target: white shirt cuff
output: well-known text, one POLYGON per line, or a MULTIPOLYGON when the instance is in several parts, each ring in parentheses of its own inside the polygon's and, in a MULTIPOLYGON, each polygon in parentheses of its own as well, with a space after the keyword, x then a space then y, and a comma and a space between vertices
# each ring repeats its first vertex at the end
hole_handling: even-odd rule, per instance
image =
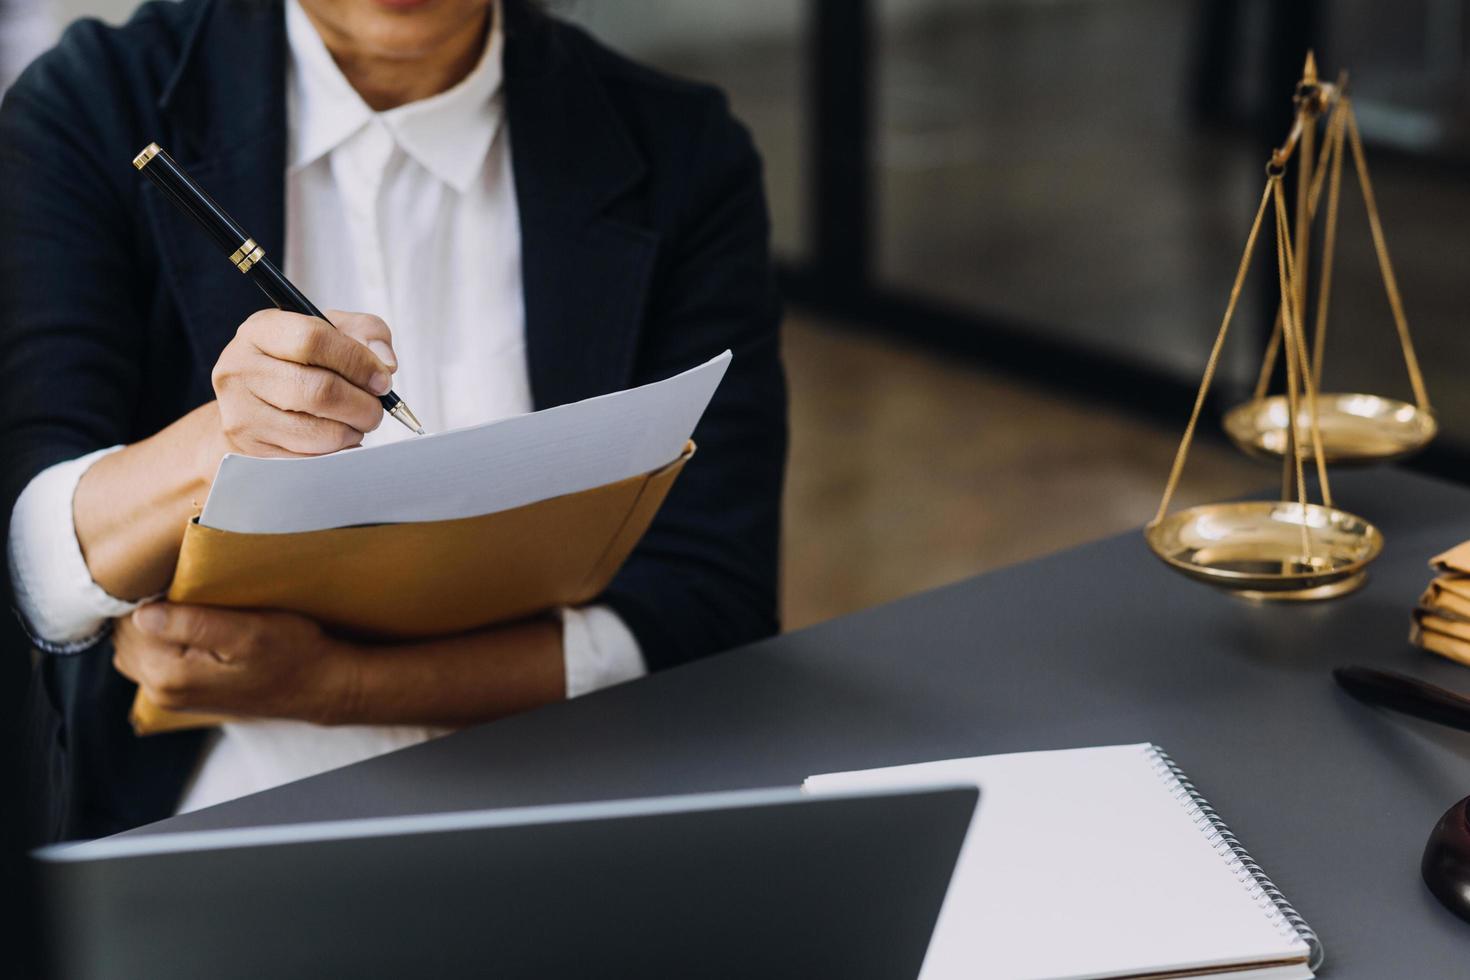
POLYGON ((579 608, 562 608, 559 613, 563 627, 563 649, 566 680, 566 695, 569 699, 603 688, 641 677, 648 671, 637 641, 627 626, 612 609, 604 605, 593 605, 579 608))
POLYGON ((7 548, 11 578, 23 624, 39 648, 51 653, 71 653, 87 648, 103 634, 112 619, 129 613, 140 604, 112 597, 93 580, 77 540, 73 511, 73 500, 80 478, 99 459, 123 447, 113 446, 49 467, 31 480, 18 499, 12 512, 7 548))

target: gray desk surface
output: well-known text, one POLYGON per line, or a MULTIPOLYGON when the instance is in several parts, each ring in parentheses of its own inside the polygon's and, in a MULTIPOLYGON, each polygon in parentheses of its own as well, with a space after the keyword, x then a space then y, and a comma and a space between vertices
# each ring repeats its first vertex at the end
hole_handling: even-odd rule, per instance
MULTIPOLYGON (((1463 977, 1470 973, 1470 928, 1440 908, 1420 883, 1417 864, 1428 832, 1444 810, 1470 791, 1470 736, 1366 708, 1337 691, 1328 671, 1341 663, 1374 663, 1470 690, 1470 671, 1407 645, 1408 612, 1429 578, 1427 558, 1470 536, 1470 491, 1404 473, 1383 471, 1340 475, 1334 481, 1340 505, 1379 524, 1387 543, 1365 589, 1337 601, 1306 605, 1251 604, 1184 580, 1157 563, 1136 533, 1109 539, 838 620, 595 695, 492 724, 143 829, 134 833, 610 798, 794 783, 811 773, 946 757, 1152 740, 1171 752, 1325 941, 1327 978, 1463 977)), ((1108 802, 1094 799, 1079 807, 1078 833, 1087 833, 1085 810, 1108 802)))

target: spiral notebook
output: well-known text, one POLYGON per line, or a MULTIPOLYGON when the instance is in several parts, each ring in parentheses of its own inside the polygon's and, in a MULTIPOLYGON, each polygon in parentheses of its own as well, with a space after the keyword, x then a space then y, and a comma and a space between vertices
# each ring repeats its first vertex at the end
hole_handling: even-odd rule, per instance
POLYGON ((1154 744, 1140 744, 971 758, 810 777, 804 787, 809 792, 963 783, 979 784, 981 799, 931 940, 920 980, 1103 980, 1109 978, 1221 977, 1231 980, 1294 980, 1311 977, 1323 959, 1318 938, 1169 756, 1154 744))

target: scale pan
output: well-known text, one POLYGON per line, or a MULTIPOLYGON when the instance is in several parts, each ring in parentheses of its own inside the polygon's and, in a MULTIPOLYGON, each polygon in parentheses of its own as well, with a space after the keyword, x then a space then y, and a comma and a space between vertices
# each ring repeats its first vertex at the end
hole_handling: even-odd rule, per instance
POLYGON ((1251 501, 1198 506, 1172 514, 1145 530, 1148 545, 1164 562, 1190 577, 1228 590, 1300 598, 1321 598, 1346 591, 1323 588, 1357 577, 1382 549, 1382 536, 1375 527, 1353 514, 1315 504, 1305 505, 1305 523, 1309 531, 1310 555, 1302 554, 1303 507, 1296 502, 1251 501))
MULTIPOLYGON (((1318 396, 1318 421, 1326 464, 1363 464, 1389 461, 1409 456, 1423 448, 1437 434, 1437 423, 1433 414, 1403 401, 1368 394, 1350 393, 1325 393, 1318 396)), ((1278 395, 1241 404, 1227 413, 1223 424, 1228 437, 1247 454, 1262 458, 1280 460, 1286 451, 1288 410, 1286 396, 1278 395)), ((1308 410, 1303 402, 1298 411, 1302 444, 1299 450, 1303 458, 1312 458, 1308 410)))

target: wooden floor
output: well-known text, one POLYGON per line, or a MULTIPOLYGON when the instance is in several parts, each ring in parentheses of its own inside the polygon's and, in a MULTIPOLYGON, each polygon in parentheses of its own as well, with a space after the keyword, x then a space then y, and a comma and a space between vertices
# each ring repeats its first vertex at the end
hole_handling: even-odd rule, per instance
MULTIPOLYGON (((1164 428, 1100 404, 1072 397, 796 314, 786 320, 785 349, 792 396, 792 444, 785 506, 784 623, 788 630, 1141 525, 1155 510, 1189 407, 1180 404, 1179 427, 1164 428)), ((1216 440, 1196 442, 1178 499, 1186 504, 1226 498, 1272 485, 1275 471, 1242 458, 1216 440)))

